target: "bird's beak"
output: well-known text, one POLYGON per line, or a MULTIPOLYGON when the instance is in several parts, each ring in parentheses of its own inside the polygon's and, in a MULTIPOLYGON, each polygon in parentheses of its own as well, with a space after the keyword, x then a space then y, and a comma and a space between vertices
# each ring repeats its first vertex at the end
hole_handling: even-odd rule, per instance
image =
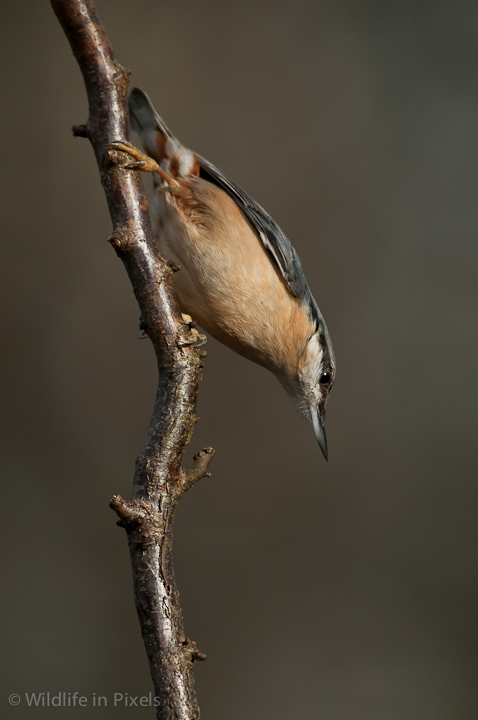
POLYGON ((316 438, 326 461, 328 460, 328 455, 326 434, 323 419, 319 412, 318 407, 311 406, 310 409, 312 422, 316 438))

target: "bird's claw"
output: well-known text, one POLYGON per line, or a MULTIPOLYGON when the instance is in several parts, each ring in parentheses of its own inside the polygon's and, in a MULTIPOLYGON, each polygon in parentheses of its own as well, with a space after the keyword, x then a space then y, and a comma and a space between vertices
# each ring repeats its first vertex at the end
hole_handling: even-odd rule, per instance
POLYGON ((198 332, 195 328, 195 324, 193 320, 190 316, 186 314, 182 314, 183 323, 189 327, 190 331, 190 337, 187 339, 180 339, 179 342, 180 347, 189 346, 193 346, 199 348, 207 342, 207 336, 198 332))
POLYGON ((190 338, 186 339, 180 339, 178 343, 180 347, 190 346, 194 346, 195 348, 199 348, 207 342, 207 336, 203 334, 198 333, 196 329, 192 328, 190 332, 190 338))
POLYGON ((165 172, 155 160, 147 155, 130 143, 126 141, 114 141, 106 146, 106 150, 115 150, 125 152, 136 160, 135 162, 131 162, 124 166, 127 169, 138 169, 144 172, 150 172, 157 173, 163 180, 171 185, 177 185, 178 183, 165 172))

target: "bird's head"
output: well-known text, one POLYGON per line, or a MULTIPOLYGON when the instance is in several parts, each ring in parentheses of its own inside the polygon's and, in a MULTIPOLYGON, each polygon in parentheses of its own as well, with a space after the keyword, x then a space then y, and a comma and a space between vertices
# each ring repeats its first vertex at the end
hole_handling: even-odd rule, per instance
POLYGON ((314 333, 309 337, 299 358, 298 371, 297 375, 300 405, 312 424, 316 438, 326 460, 328 459, 327 443, 324 422, 328 396, 334 382, 336 369, 334 353, 329 334, 325 323, 318 323, 314 333))

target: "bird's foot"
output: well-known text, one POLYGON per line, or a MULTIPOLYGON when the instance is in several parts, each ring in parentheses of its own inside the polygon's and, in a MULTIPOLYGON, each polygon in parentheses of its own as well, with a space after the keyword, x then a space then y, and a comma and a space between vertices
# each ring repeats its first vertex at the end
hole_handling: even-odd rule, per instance
POLYGON ((195 324, 193 320, 190 316, 186 314, 182 314, 182 318, 185 325, 187 325, 190 331, 190 337, 187 339, 181 339, 179 342, 180 347, 193 345, 195 347, 199 348, 207 342, 207 336, 199 333, 195 328, 195 324))
POLYGON ((107 146, 107 149, 117 150, 125 152, 136 160, 124 166, 127 169, 137 169, 146 172, 150 172, 157 173, 166 182, 171 185, 176 186, 179 184, 165 172, 155 160, 144 153, 127 141, 115 141, 107 146))
POLYGON ((179 344, 181 347, 193 345, 194 347, 199 348, 207 342, 207 336, 199 333, 196 329, 192 328, 190 332, 191 336, 188 340, 180 340, 179 344))

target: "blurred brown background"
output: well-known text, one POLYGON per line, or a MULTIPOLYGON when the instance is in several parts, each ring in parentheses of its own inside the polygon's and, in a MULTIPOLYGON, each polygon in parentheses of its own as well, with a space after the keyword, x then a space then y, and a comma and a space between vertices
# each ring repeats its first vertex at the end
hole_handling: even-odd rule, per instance
MULTIPOLYGON (((212 478, 201 482, 183 499, 176 517, 175 563, 188 634, 210 658, 196 668, 197 690, 204 719, 465 720, 477 718, 477 376, 478 6, 470 2, 225 1, 97 0, 97 7, 121 62, 132 70, 132 83, 146 90, 176 135, 234 178, 275 217, 296 246, 332 335, 339 370, 327 417, 330 462, 325 464, 310 427, 299 417, 273 376, 209 340, 196 429, 187 456, 208 444, 217 449, 212 478)), ((86 98, 79 70, 48 2, 30 1, 2 6, 2 292, 3 656, 1 715, 9 718, 154 717, 153 709, 113 708, 113 692, 143 695, 152 689, 134 608, 126 540, 107 504, 115 492, 129 497, 134 463, 148 423, 157 381, 150 343, 137 341, 138 313, 123 267, 107 243, 110 222, 89 143, 71 136, 70 127, 87 119, 86 98), (23 693, 42 692, 108 696, 107 709, 28 709, 23 693), (8 706, 9 693, 21 694, 19 707, 8 706)))

